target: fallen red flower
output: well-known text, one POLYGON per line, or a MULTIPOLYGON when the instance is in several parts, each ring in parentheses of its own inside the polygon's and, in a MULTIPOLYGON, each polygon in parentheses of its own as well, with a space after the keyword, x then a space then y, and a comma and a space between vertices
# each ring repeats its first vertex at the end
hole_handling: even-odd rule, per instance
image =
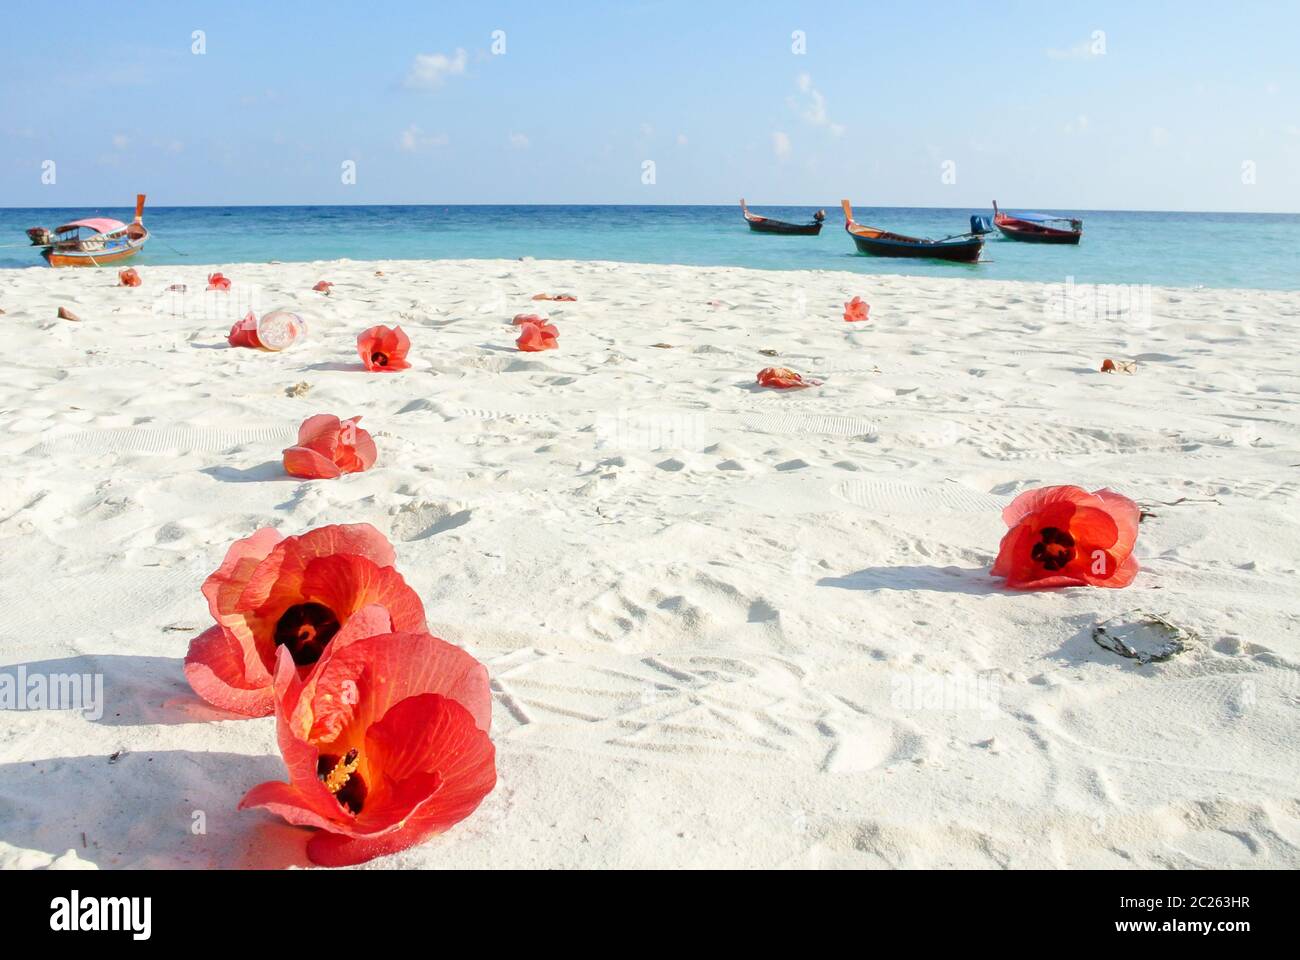
POLYGON ((257 328, 257 319, 251 310, 243 319, 236 322, 232 327, 228 335, 228 344, 233 347, 239 347, 259 349, 265 349, 258 337, 257 328))
POLYGON ((323 526, 300 536, 286 537, 267 527, 232 545, 219 569, 207 578, 202 587, 216 624, 191 642, 185 663, 185 674, 195 693, 219 708, 251 716, 267 716, 273 709, 272 677, 278 648, 285 647, 298 667, 310 668, 326 650, 361 638, 394 631, 423 632, 426 628, 422 601, 394 569, 394 549, 379 531, 368 524, 323 526))
POLYGON ((775 367, 769 367, 761 370, 757 376, 757 381, 760 386, 782 389, 807 387, 820 385, 821 381, 809 380, 804 379, 801 375, 787 368, 775 367))
POLYGON ((208 275, 208 285, 207 290, 215 290, 228 291, 231 286, 231 281, 223 276, 220 272, 208 275))
POLYGON ((532 299, 536 301, 576 302, 576 296, 567 293, 555 294, 540 293, 533 296, 532 299))
POLYGON ((406 358, 410 345, 409 339, 399 326, 391 329, 384 325, 377 325, 361 333, 357 339, 358 352, 367 370, 374 372, 392 372, 408 369, 410 365, 406 358))
POLYGON ((322 866, 347 866, 399 851, 444 831, 471 814, 496 784, 495 751, 488 734, 491 720, 491 696, 486 668, 462 649, 423 633, 388 633, 328 648, 314 671, 303 679, 287 651, 279 654, 274 680, 278 740, 290 781, 269 781, 252 788, 242 800, 239 809, 262 807, 295 825, 319 828, 307 843, 307 857, 322 866))
POLYGON ((119 284, 123 286, 133 287, 137 287, 141 285, 142 279, 138 273, 134 268, 129 268, 119 271, 119 284))
POLYGON ((332 479, 347 473, 361 472, 372 467, 377 458, 377 451, 371 435, 358 427, 360 416, 343 421, 334 415, 318 414, 307 419, 300 425, 297 444, 283 451, 283 462, 286 472, 293 476, 308 479, 332 479))
POLYGON ((843 316, 844 321, 849 322, 854 322, 867 321, 869 318, 869 304, 864 301, 858 296, 854 296, 852 300, 844 305, 845 308, 843 316))
POLYGON ((1065 485, 1036 489, 1020 494, 1002 513, 1010 531, 1003 537, 991 575, 1005 578, 1007 587, 1021 589, 1078 585, 1119 588, 1131 584, 1140 567, 1132 555, 1138 531, 1139 508, 1132 500, 1106 488, 1090 493, 1076 486, 1065 485))
POLYGON ((528 322, 520 323, 520 335, 516 341, 517 348, 521 351, 534 352, 558 348, 558 328, 546 322, 528 322))
POLYGON ((547 322, 547 318, 539 314, 525 314, 521 313, 514 316, 512 320, 512 325, 519 326, 528 323, 540 325, 547 322))
POLYGON ((323 292, 328 294, 333 285, 330 281, 321 280, 313 286, 312 290, 318 292, 323 292))

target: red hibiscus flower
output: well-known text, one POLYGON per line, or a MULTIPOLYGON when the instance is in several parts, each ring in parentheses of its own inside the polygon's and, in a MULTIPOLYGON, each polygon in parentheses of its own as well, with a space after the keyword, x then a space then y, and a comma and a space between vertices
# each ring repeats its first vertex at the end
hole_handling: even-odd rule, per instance
POLYGON ((487 669, 465 651, 424 633, 389 633, 329 647, 314 672, 302 679, 287 650, 280 653, 275 676, 277 734, 290 782, 268 781, 251 789, 239 808, 263 807, 295 825, 319 828, 306 845, 309 859, 322 866, 346 866, 402 850, 446 830, 473 812, 496 783, 494 747, 490 740, 491 699, 487 669))
POLYGON ((290 475, 307 479, 332 479, 347 473, 359 472, 369 469, 377 460, 377 451, 371 435, 358 427, 360 416, 344 421, 333 415, 319 414, 307 419, 300 425, 297 444, 283 451, 284 468, 290 475))
POLYGON ((285 537, 270 527, 232 545, 219 569, 206 579, 202 589, 216 624, 192 641, 185 662, 186 677, 197 694, 219 708, 251 716, 266 716, 274 710, 272 678, 278 647, 285 647, 299 667, 310 668, 326 649, 364 637, 392 631, 421 632, 427 629, 421 600, 394 569, 395 551, 379 531, 368 524, 323 526, 300 536, 285 537))
POLYGON ((1010 531, 1003 537, 991 575, 1005 578, 1007 587, 1019 589, 1079 585, 1119 588, 1131 584, 1140 567, 1132 554, 1138 532, 1139 508, 1131 499, 1104 488, 1090 494, 1081 488, 1067 485, 1041 488, 1020 494, 1002 513, 1010 531))
POLYGON ((850 302, 846 303, 843 316, 844 321, 849 322, 854 322, 867 321, 869 318, 869 304, 862 300, 859 296, 855 296, 850 302))
POLYGON ((330 281, 321 280, 313 286, 312 291, 329 293, 333 285, 330 281))
POLYGON ((539 314, 526 314, 522 313, 514 316, 512 320, 512 325, 519 326, 528 323, 539 325, 546 323, 548 318, 539 314))
POLYGON ((251 310, 244 318, 233 325, 228 335, 228 344, 233 347, 239 347, 261 349, 265 349, 258 337, 257 328, 257 320, 251 310))
POLYGON ((800 388, 820 385, 821 381, 805 379, 799 374, 787 368, 769 367, 761 370, 757 376, 757 381, 760 386, 782 389, 800 388))
POLYGON ((367 370, 374 372, 393 372, 409 368, 410 364, 405 360, 410 347, 409 339, 399 326, 391 329, 384 325, 378 325, 364 331, 357 339, 358 352, 367 370))
POLYGON ((521 351, 534 352, 558 348, 558 329, 548 322, 520 322, 520 335, 516 341, 517 348, 521 351))
POLYGON ((138 273, 134 268, 127 268, 119 272, 119 284, 123 286, 133 287, 137 287, 141 285, 142 279, 138 273))
POLYGON ((220 272, 208 275, 208 285, 207 290, 213 290, 228 291, 231 286, 231 281, 223 276, 220 272))

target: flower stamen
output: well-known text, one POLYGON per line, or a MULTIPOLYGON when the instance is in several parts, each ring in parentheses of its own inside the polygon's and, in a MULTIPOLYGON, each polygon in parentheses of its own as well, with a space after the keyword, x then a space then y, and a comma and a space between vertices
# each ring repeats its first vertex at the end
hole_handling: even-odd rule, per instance
POLYGON ((331 794, 337 794, 346 784, 359 765, 359 752, 354 748, 339 760, 323 779, 324 784, 331 794))

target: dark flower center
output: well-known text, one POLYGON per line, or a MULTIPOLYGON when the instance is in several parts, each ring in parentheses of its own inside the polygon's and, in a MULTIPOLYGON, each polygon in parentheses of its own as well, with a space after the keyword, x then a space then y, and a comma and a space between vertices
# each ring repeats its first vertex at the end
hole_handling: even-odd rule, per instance
POLYGON ((322 604, 310 602, 291 606, 280 616, 275 628, 274 638, 277 646, 283 645, 288 648, 295 663, 299 666, 311 665, 319 660, 326 646, 341 627, 340 622, 332 610, 322 604))
POLYGON ((377 352, 372 352, 371 359, 372 363, 378 366, 387 366, 389 362, 389 359, 386 353, 375 351, 377 352))
POLYGON ((359 764, 359 755, 357 749, 351 749, 342 757, 331 754, 321 754, 318 759, 317 776, 341 805, 355 815, 360 813, 367 795, 367 788, 363 779, 357 771, 359 764))
POLYGON ((1040 541, 1034 544, 1031 553, 1031 558, 1049 571, 1059 570, 1069 563, 1075 556, 1075 540, 1069 533, 1053 527, 1045 527, 1040 534, 1040 541))

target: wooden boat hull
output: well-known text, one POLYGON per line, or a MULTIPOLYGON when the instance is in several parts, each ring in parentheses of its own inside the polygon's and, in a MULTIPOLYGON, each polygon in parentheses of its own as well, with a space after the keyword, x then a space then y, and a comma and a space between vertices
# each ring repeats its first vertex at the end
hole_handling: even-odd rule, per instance
POLYGON ((105 266, 121 262, 138 254, 151 235, 142 221, 146 195, 137 193, 134 220, 128 223, 105 217, 88 217, 69 222, 50 230, 43 227, 35 227, 25 231, 34 246, 42 247, 41 256, 53 267, 105 266))
POLYGON ((914 258, 937 259, 954 262, 976 262, 980 257, 984 242, 982 237, 961 238, 957 240, 931 241, 911 238, 907 239, 875 238, 862 236, 849 231, 859 252, 875 256, 902 258, 914 258))
POLYGON ((994 225, 1004 237, 1021 242, 1078 245, 1083 231, 1083 223, 1081 219, 1062 217, 1035 217, 1028 219, 1017 217, 1001 212, 994 200, 994 225), (1048 226, 1049 223, 1069 224, 1069 228, 1060 226, 1048 226))
POLYGON ((753 214, 749 212, 743 197, 740 204, 744 218, 752 231, 772 234, 796 236, 816 236, 820 233, 823 223, 824 212, 819 211, 814 219, 808 223, 798 224, 781 221, 753 214))
POLYGON ((746 219, 751 230, 755 232, 786 235, 811 236, 818 236, 824 224, 818 222, 803 224, 796 224, 764 218, 750 217, 746 219))
POLYGON ((983 235, 968 234, 936 240, 912 237, 861 224, 854 220, 850 202, 845 199, 841 201, 845 217, 845 230, 852 238, 859 252, 875 256, 902 258, 937 259, 952 262, 976 262, 980 257, 984 243, 983 235))
POLYGON ((103 250, 82 251, 66 250, 60 251, 50 247, 41 252, 51 267, 98 266, 113 264, 129 259, 141 251, 148 236, 135 241, 124 241, 119 245, 109 242, 103 250))
POLYGON ((1049 228, 1029 229, 1016 225, 1010 225, 994 222, 997 228, 1003 236, 1016 241, 1033 243, 1077 245, 1080 241, 1083 232, 1053 230, 1049 228))

